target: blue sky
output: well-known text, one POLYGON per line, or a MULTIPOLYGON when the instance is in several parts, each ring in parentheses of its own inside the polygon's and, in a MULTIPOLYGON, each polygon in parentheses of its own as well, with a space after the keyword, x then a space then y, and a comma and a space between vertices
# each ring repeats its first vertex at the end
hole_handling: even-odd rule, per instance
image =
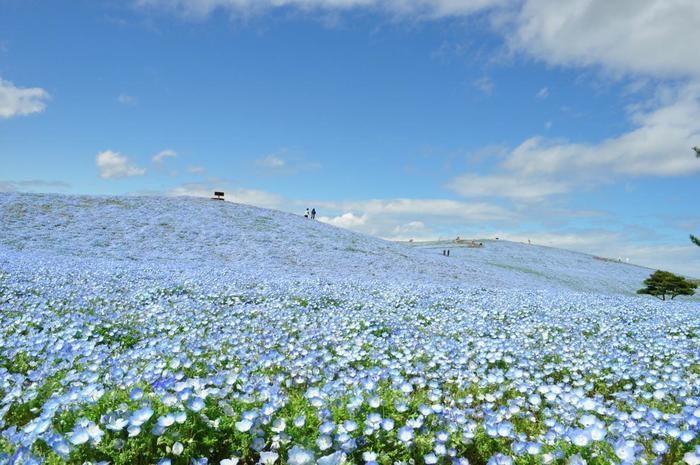
POLYGON ((297 212, 315 205, 323 221, 390 239, 466 237, 500 237, 568 248, 700 276, 700 251, 688 242, 688 233, 700 233, 700 162, 690 148, 700 144, 700 64, 691 45, 697 38, 700 4, 693 0, 650 0, 610 2, 601 0, 469 0, 203 0, 41 1, 0 0, 0 190, 110 194, 207 195, 215 189, 224 189, 231 200, 297 212))

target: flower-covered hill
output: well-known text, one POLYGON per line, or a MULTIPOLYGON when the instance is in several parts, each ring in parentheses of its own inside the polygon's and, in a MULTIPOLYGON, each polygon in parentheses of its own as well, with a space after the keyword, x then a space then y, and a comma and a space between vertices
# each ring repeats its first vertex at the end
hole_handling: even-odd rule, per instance
POLYGON ((649 273, 648 269, 619 263, 604 262, 588 255, 557 249, 500 241, 485 241, 485 247, 478 249, 461 248, 453 244, 432 244, 408 246, 389 242, 306 219, 297 215, 238 204, 186 197, 99 197, 20 194, 0 194, 0 220, 3 230, 0 240, 0 247, 9 252, 21 251, 36 254, 103 259, 145 264, 176 264, 181 268, 211 267, 234 268, 240 273, 270 278, 282 274, 285 278, 364 279, 450 284, 473 287, 546 289, 561 288, 602 293, 633 293, 649 273), (441 248, 452 248, 449 260, 441 255, 441 248))
POLYGON ((685 299, 668 302, 621 294, 647 274, 645 270, 569 252, 498 241, 479 249, 453 248, 450 259, 439 254, 444 244, 397 245, 283 213, 202 199, 180 198, 106 198, 0 194, 0 465, 470 465, 672 465, 700 465, 700 304, 685 299))

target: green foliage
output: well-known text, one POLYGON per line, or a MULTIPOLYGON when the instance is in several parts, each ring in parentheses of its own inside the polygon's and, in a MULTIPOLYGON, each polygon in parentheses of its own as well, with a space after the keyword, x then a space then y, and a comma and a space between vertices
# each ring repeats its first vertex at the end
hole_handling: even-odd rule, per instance
POLYGON ((698 246, 700 246, 700 238, 697 237, 691 234, 690 237, 691 242, 692 242, 698 246))
POLYGON ((637 291, 638 294, 644 294, 654 296, 664 301, 668 295, 672 299, 679 295, 693 296, 697 285, 685 279, 685 278, 666 271, 657 270, 648 278, 644 282, 646 287, 637 291))
POLYGON ((66 373, 61 371, 47 378, 43 385, 39 389, 36 397, 24 403, 13 403, 10 407, 4 418, 7 425, 22 427, 38 416, 41 408, 51 395, 61 391, 61 382, 66 373))

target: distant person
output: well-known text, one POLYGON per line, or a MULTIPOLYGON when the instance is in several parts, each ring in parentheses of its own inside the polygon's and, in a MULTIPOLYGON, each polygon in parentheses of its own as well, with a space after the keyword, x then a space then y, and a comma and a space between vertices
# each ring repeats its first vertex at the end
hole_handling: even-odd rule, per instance
POLYGON ((311 213, 311 219, 315 219, 316 213, 316 212, 315 208, 312 208, 311 213))
POLYGON ((308 208, 305 211, 304 216, 305 218, 309 218, 310 216, 310 212, 308 208))
POLYGON ((450 251, 451 250, 447 249, 447 254, 448 258, 450 255, 450 251))

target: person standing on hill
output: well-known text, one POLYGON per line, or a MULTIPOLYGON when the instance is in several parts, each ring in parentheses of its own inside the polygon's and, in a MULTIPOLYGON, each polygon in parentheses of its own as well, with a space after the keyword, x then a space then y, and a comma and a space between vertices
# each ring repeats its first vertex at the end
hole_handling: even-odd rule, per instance
POLYGON ((305 218, 309 218, 310 216, 310 212, 308 208, 305 211, 304 216, 305 218))
POLYGON ((311 213, 311 219, 315 219, 316 213, 316 212, 315 208, 312 208, 311 213))

